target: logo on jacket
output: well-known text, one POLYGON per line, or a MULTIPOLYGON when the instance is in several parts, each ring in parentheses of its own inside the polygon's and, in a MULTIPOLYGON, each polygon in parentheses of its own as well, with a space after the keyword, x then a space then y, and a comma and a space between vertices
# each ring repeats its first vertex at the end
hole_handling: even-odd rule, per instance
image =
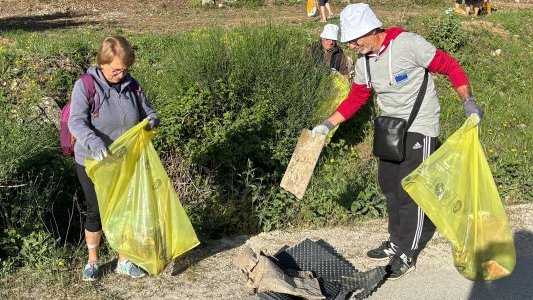
POLYGON ((408 78, 408 76, 406 72, 402 72, 404 73, 394 74, 394 76, 396 83, 400 83, 407 80, 408 78))
POLYGON ((422 146, 418 141, 413 147, 412 149, 418 149, 422 148, 422 146))

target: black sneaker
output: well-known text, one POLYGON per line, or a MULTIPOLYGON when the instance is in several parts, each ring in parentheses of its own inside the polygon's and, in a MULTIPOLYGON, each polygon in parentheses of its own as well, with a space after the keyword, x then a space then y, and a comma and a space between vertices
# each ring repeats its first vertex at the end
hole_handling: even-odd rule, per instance
POLYGON ((390 241, 384 241, 378 248, 368 251, 367 254, 368 257, 374 260, 385 260, 389 259, 396 254, 398 247, 390 241))
POLYGON ((401 255, 397 254, 392 257, 389 263, 386 267, 388 275, 389 275, 388 280, 395 280, 399 279, 411 271, 415 270, 415 265, 413 259, 409 257, 402 253, 401 255))

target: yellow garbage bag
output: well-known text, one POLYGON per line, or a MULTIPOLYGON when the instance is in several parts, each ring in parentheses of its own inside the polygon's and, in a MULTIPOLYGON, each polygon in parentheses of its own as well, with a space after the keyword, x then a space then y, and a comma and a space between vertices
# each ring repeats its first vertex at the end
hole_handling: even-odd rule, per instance
MULTIPOLYGON (((328 97, 319 103, 317 108, 314 113, 312 119, 313 124, 318 124, 322 122, 333 113, 342 102, 342 101, 346 99, 349 93, 351 86, 349 80, 343 75, 337 71, 333 71, 331 74, 332 78, 331 79, 332 84, 330 88, 330 91, 328 97)), ((338 127, 338 126, 329 132, 328 139, 326 143, 328 143, 331 138, 338 127)))
POLYGON ((514 243, 508 220, 480 142, 478 134, 478 117, 474 114, 436 151, 414 171, 402 180, 402 186, 433 222, 438 229, 451 242, 455 267, 462 275, 471 280, 495 280, 510 275, 514 268, 516 261, 514 243))
POLYGON ((117 139, 109 148, 112 155, 100 162, 93 159, 87 159, 85 163, 87 172, 95 186, 103 229, 107 240, 112 248, 131 261, 153 275, 158 274, 163 271, 167 264, 176 257, 198 245, 199 241, 156 152, 151 142, 155 130, 147 131, 143 129, 149 121, 145 120, 129 130, 117 139))

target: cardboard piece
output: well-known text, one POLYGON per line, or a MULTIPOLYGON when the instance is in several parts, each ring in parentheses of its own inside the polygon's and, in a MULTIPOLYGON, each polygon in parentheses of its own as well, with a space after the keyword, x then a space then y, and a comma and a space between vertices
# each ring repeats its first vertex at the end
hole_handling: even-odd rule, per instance
POLYGON ((326 135, 317 134, 314 139, 311 131, 304 128, 297 142, 297 144, 282 180, 280 186, 287 191, 291 193, 301 200, 306 190, 326 139, 326 135))

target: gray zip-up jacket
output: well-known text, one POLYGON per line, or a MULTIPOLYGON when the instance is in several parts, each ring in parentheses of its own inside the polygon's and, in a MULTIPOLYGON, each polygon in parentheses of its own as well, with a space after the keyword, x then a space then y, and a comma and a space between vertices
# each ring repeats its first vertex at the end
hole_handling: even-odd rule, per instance
POLYGON ((90 113, 91 109, 85 94, 83 83, 81 79, 77 80, 74 86, 71 97, 72 101, 68 123, 69 130, 76 139, 74 150, 76 164, 77 163, 84 166, 86 157, 91 155, 103 147, 107 147, 115 140, 125 132, 147 117, 158 119, 158 117, 141 88, 140 98, 128 87, 132 80, 131 74, 127 74, 122 81, 120 92, 118 92, 109 85, 100 69, 91 66, 87 71, 94 78, 95 84, 95 88, 101 102, 101 106, 97 117, 92 118, 90 113))

